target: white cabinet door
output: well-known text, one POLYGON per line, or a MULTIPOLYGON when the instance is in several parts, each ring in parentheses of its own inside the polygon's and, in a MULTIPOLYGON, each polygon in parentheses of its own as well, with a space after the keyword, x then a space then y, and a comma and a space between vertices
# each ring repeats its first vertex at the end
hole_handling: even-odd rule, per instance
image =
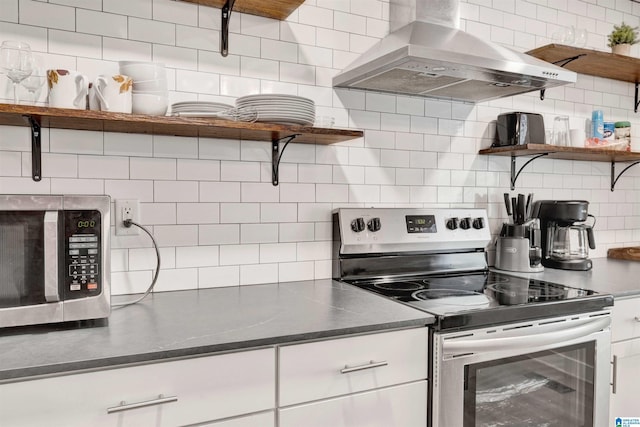
POLYGON ((614 419, 618 417, 636 417, 640 418, 640 338, 612 344, 612 356, 614 361, 613 370, 612 392, 610 403, 610 419, 614 419))
POLYGON ((279 427, 423 427, 427 426, 427 381, 412 383, 345 396, 317 402, 290 407, 279 411, 279 427))
POLYGON ((173 426, 204 422, 256 412, 275 409, 275 349, 266 349, 195 358, 42 379, 0 385, 0 425, 15 426, 80 427, 173 426), (123 410, 123 405, 140 405, 142 407, 123 410), (159 396, 177 399, 163 403, 159 396))
POLYGON ((617 300, 616 298, 612 312, 612 321, 611 328, 612 342, 616 342, 633 338, 640 338, 640 298, 630 298, 617 300))
POLYGON ((428 366, 428 328, 410 329, 286 346, 280 348, 279 357, 279 406, 285 406, 393 385, 426 379, 428 366))

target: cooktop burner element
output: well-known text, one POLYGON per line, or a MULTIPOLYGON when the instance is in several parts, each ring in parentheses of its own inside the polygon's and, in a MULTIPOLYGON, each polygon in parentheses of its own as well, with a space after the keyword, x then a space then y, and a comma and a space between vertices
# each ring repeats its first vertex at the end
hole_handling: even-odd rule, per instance
POLYGON ((486 247, 492 242, 485 209, 357 208, 345 208, 334 211, 333 278, 339 280, 433 314, 436 318, 435 330, 467 328, 600 310, 613 304, 612 296, 539 280, 530 275, 517 276, 488 270, 486 247))

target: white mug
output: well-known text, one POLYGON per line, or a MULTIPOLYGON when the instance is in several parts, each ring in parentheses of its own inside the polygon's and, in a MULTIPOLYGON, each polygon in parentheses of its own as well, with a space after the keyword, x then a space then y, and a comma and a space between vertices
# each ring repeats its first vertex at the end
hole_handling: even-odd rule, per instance
POLYGON ((93 84, 93 90, 101 111, 117 112, 124 113, 131 113, 132 109, 132 87, 133 81, 131 77, 123 75, 118 74, 110 76, 99 75, 93 84))
POLYGON ((56 70, 47 70, 47 78, 49 90, 49 106, 59 108, 82 109, 86 109, 86 103, 88 91, 88 81, 87 77, 75 71, 58 69, 56 70))

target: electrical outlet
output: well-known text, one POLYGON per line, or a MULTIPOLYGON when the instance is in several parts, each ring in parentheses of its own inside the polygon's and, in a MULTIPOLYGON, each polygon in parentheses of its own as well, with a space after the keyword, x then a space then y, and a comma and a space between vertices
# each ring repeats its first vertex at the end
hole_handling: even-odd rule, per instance
POLYGON ((134 224, 130 227, 125 227, 123 223, 125 220, 129 219, 139 224, 139 218, 140 210, 139 201, 136 199, 117 199, 115 202, 116 212, 115 219, 116 235, 122 236, 131 235, 138 235, 140 230, 134 224))

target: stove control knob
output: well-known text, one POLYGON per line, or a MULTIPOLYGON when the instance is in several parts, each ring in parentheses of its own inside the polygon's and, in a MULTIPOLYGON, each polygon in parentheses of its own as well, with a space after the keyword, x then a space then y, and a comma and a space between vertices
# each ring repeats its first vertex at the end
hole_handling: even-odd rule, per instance
POLYGON ((365 228, 365 222, 363 218, 357 218, 351 221, 351 229, 355 232, 362 232, 365 228))
POLYGON ((369 220, 367 224, 367 228, 372 232, 376 232, 380 230, 381 228, 381 223, 380 218, 376 217, 369 220))
POLYGON ((451 218, 446 221, 446 225, 447 229, 454 230, 458 228, 459 221, 458 218, 454 218, 451 218))
POLYGON ((473 220, 473 224, 472 225, 474 229, 483 229, 485 225, 484 223, 484 219, 482 217, 478 217, 473 220))
POLYGON ((464 218, 460 220, 460 225, 459 223, 460 228, 466 230, 470 228, 472 223, 471 218, 464 218))

